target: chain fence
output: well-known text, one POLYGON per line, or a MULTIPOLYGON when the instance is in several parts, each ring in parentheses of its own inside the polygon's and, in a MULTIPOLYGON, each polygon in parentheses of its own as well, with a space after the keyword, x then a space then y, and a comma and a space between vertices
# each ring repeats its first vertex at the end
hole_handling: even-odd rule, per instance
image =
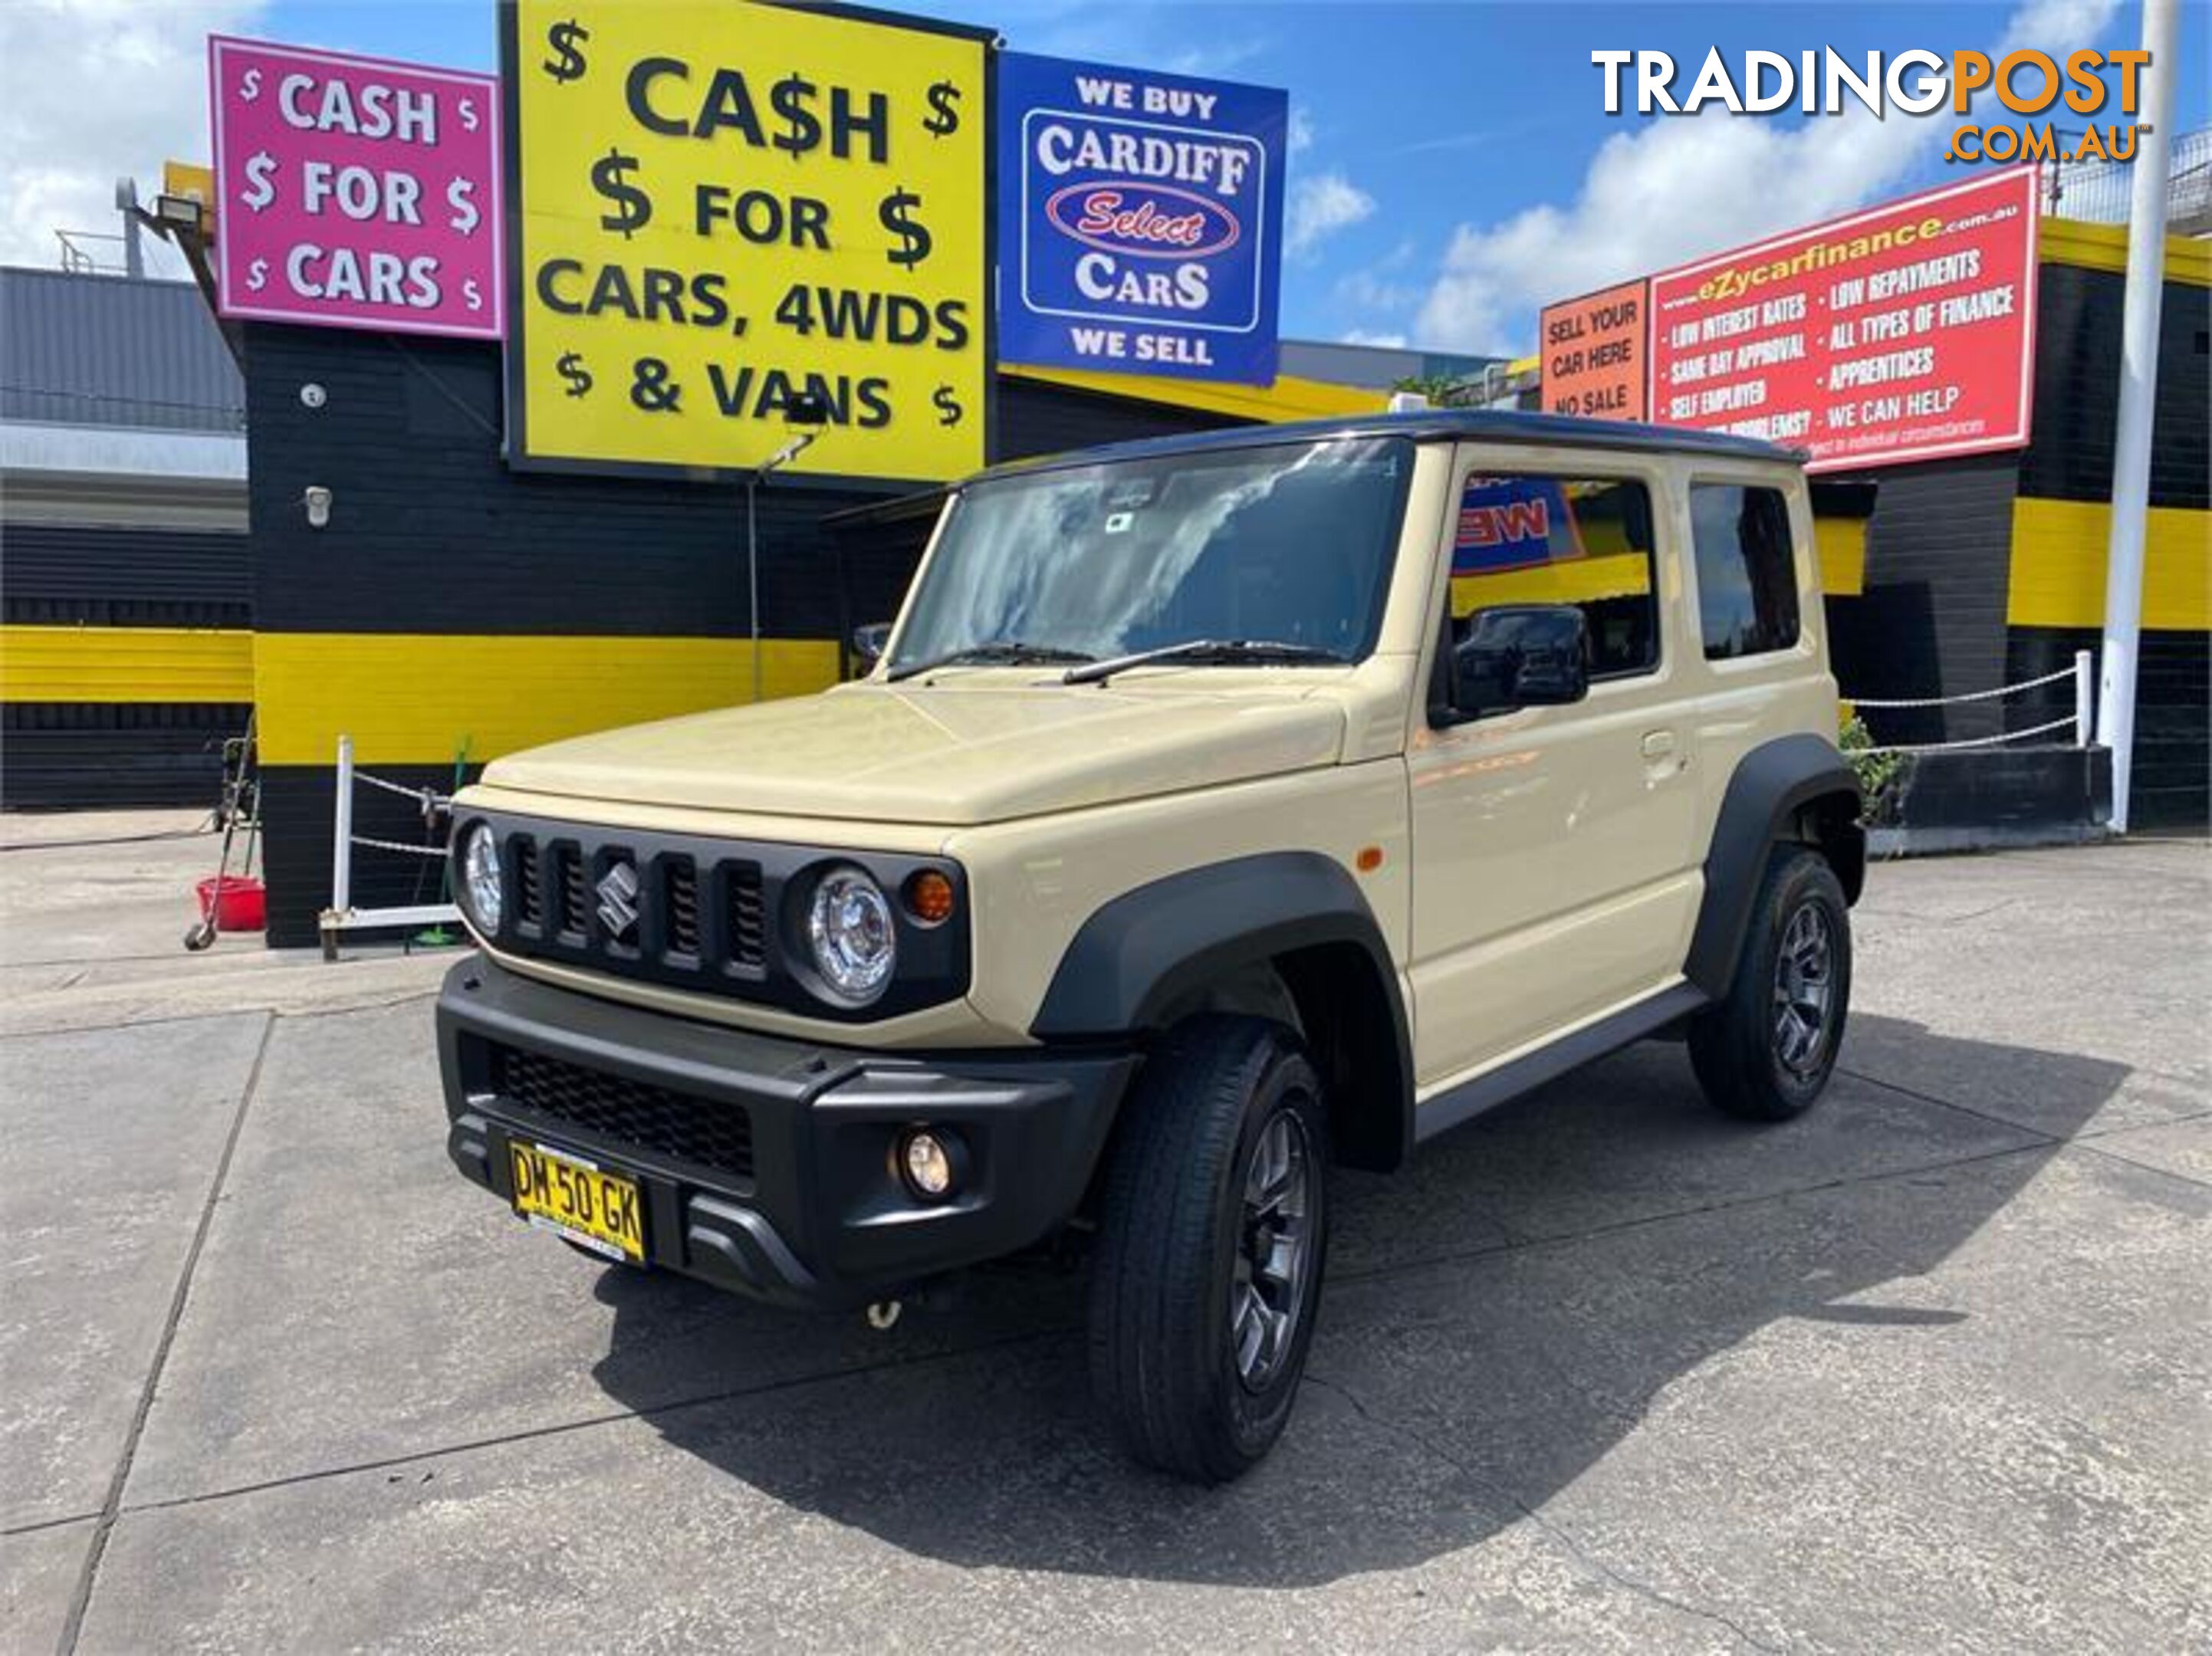
POLYGON ((1986 736, 1932 743, 1873 745, 1854 750, 1862 754, 1907 755, 1998 746, 2072 731, 2075 747, 2088 747, 2093 737, 2094 682, 2092 652, 2079 651, 2071 666, 2030 679, 1984 689, 1938 696, 1905 698, 1847 698, 1854 712, 1920 710, 2007 700, 2070 679, 2075 686, 2075 710, 2072 716, 1986 736))

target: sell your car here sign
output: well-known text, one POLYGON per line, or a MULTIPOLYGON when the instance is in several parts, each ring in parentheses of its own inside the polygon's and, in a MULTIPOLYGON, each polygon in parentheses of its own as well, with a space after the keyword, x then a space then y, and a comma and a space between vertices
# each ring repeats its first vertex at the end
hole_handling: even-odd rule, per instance
POLYGON ((222 316, 495 339, 505 331, 500 82, 491 76, 215 35, 209 41, 210 103, 214 123, 218 307, 222 316))
POLYGON ((1000 357, 1010 362, 1267 385, 1274 381, 1288 100, 1282 90, 1011 53, 1000 59, 1000 357))

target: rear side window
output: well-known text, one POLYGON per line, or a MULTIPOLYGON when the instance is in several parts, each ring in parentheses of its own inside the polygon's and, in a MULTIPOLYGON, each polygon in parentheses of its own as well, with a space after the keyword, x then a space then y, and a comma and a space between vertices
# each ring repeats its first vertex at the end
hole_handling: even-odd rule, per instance
POLYGON ((1711 483, 1692 485, 1690 494, 1704 654, 1711 661, 1784 650, 1796 644, 1800 628, 1797 583, 1787 503, 1783 493, 1774 488, 1711 483))
POLYGON ((1462 488, 1454 546, 1451 586, 1455 639, 1464 636, 1474 612, 1499 606, 1571 604, 1583 610, 1589 626, 1592 677, 1650 672, 1660 660, 1650 494, 1642 482, 1518 473, 1470 476, 1462 488))

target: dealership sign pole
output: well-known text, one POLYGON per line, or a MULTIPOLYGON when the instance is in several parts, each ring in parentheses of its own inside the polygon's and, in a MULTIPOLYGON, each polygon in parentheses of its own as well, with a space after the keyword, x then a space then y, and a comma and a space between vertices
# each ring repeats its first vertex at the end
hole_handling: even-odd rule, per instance
POLYGON ((2148 55, 2138 157, 2134 164, 2118 422, 2114 451, 2098 737, 2112 753, 2112 828, 2124 834, 2129 819, 2148 494, 2163 282, 2170 120, 2179 10, 2173 0, 2144 0, 2143 47, 2148 55))

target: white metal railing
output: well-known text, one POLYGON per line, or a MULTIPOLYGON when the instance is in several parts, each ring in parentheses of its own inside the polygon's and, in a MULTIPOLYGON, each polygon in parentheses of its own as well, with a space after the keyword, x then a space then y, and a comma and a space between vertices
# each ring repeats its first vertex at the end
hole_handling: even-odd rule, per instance
MULTIPOLYGON (((2043 211, 2047 215, 2083 221, 2122 225, 2128 223, 2136 161, 2051 161, 2043 164, 2043 211)), ((2167 162, 2167 218, 2171 234, 2197 234, 2212 221, 2212 127, 2202 127, 2172 136, 2167 162)), ((2061 130, 2057 136, 2063 148, 2076 146, 2081 135, 2061 130)))
POLYGON ((1987 747, 2022 741, 2071 729, 2076 748, 2090 746, 2094 731, 2094 652, 2077 650, 2072 666, 2039 677, 1988 689, 1943 696, 1893 699, 1848 698, 1854 711, 1921 709, 1990 701, 1998 701, 2070 678, 2075 689, 2073 716, 1991 736, 1930 743, 1882 745, 1856 750, 1864 753, 1909 755, 1987 747))
POLYGON ((389 927, 424 926, 459 922, 459 907, 450 902, 357 909, 351 900, 352 856, 356 848, 446 860, 448 850, 443 846, 416 845, 358 835, 353 832, 353 798, 355 783, 418 800, 427 822, 450 811, 451 798, 428 788, 410 788, 356 769, 350 736, 343 734, 337 738, 331 906, 319 919, 324 958, 335 959, 341 934, 348 931, 389 927))

